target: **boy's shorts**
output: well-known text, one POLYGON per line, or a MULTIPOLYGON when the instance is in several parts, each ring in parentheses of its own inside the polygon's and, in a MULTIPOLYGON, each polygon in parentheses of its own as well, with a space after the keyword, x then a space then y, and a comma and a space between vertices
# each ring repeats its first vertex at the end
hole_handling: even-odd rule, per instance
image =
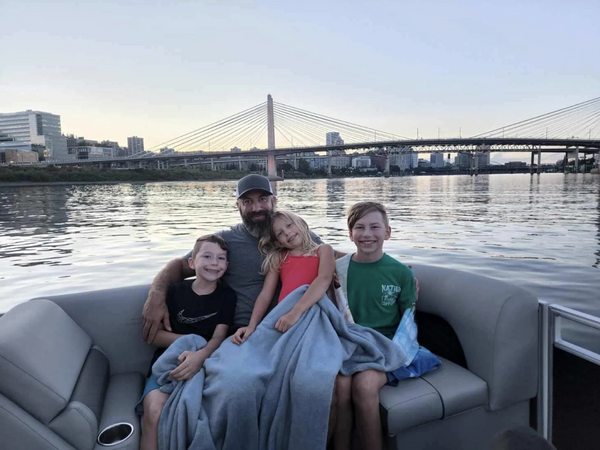
POLYGON ((147 379, 145 387, 142 395, 140 400, 136 405, 135 410, 138 415, 143 415, 143 401, 145 397, 148 393, 161 387, 158 384, 156 376, 152 373, 148 379, 147 379))

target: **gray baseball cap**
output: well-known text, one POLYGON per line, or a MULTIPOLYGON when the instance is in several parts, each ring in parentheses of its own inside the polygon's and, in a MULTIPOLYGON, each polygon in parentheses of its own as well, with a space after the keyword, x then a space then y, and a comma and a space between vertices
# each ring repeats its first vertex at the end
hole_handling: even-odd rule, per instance
POLYGON ((261 175, 255 174, 251 174, 244 177, 238 181, 236 192, 236 199, 238 199, 246 193, 253 190, 258 190, 263 191, 273 196, 273 192, 269 179, 261 175))

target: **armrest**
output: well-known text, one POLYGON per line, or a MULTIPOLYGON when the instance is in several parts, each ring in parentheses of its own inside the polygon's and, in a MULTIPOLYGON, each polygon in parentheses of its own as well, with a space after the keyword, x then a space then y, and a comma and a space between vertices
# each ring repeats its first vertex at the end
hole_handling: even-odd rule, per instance
POLYGON ((450 324, 456 333, 464 351, 468 369, 486 382, 488 386, 488 408, 493 411, 535 397, 537 388, 538 354, 538 303, 536 297, 523 289, 502 281, 451 269, 421 265, 413 265, 413 272, 419 280, 420 290, 417 309, 440 316, 450 324))

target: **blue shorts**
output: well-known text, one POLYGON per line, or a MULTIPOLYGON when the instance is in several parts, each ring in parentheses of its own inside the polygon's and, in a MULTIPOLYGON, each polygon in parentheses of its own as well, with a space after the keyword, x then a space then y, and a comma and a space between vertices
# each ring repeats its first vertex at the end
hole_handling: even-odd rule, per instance
POLYGON ((145 397, 148 393, 152 391, 160 388, 155 375, 151 374, 149 378, 147 379, 145 387, 141 398, 137 404, 135 410, 138 415, 143 415, 143 401, 145 397))

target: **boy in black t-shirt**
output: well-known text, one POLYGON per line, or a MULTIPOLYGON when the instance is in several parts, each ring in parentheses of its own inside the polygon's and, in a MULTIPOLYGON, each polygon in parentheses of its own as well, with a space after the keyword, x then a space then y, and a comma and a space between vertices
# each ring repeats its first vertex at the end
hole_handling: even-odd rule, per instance
MULTIPOLYGON (((220 236, 212 234, 198 238, 188 262, 190 266, 196 273, 196 279, 170 285, 168 290, 166 302, 169 312, 172 331, 159 330, 153 342, 158 348, 151 363, 153 364, 169 345, 182 335, 196 334, 205 338, 208 345, 196 352, 185 351, 179 357, 180 365, 169 374, 176 380, 187 380, 194 376, 201 368, 204 362, 220 345, 227 336, 228 328, 233 322, 236 300, 236 296, 233 290, 219 282, 228 265, 227 244, 220 236)), ((158 447, 158 424, 161 413, 169 395, 161 392, 155 376, 150 373, 142 398, 144 414, 141 442, 141 450, 152 450, 158 447)))

